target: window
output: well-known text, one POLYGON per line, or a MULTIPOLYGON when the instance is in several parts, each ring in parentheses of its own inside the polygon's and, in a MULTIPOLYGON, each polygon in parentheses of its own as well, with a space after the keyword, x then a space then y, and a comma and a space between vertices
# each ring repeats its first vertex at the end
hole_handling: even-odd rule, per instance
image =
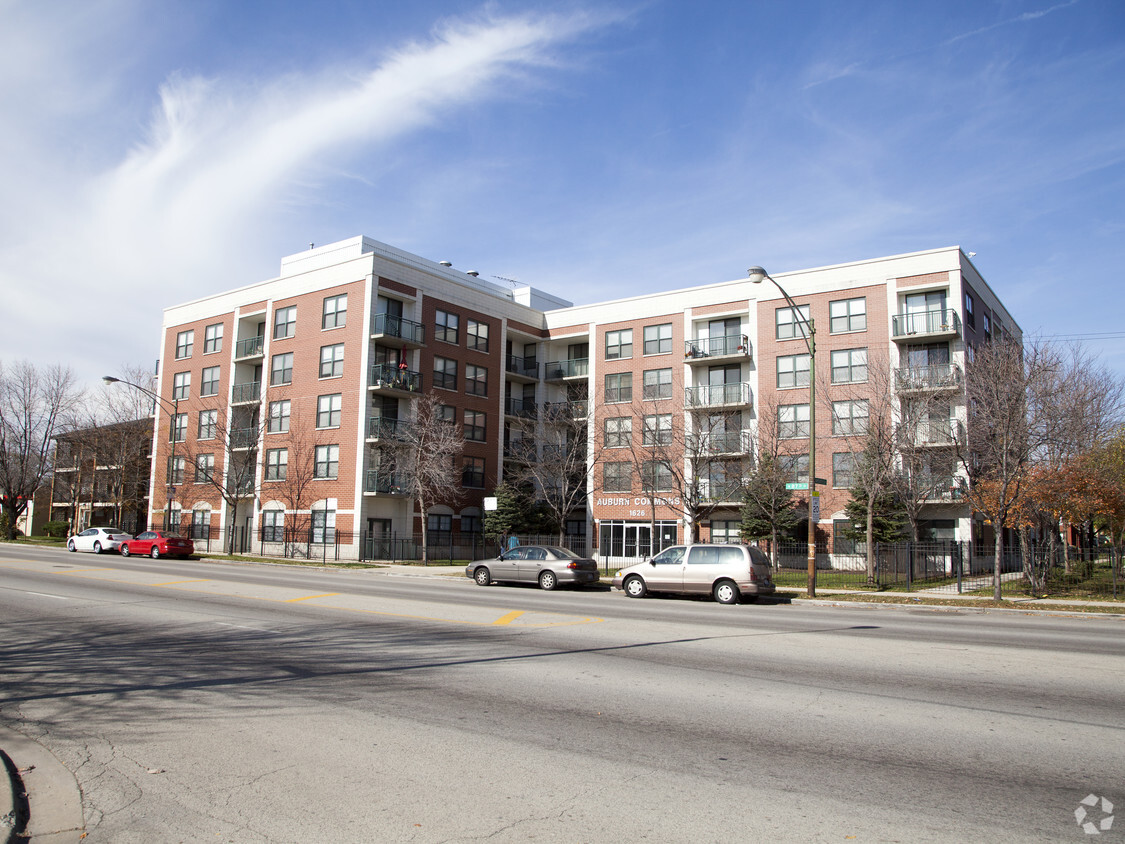
POLYGON ((428 534, 431 540, 436 540, 440 543, 448 542, 452 529, 452 514, 428 514, 427 519, 428 534))
POLYGON ((606 350, 605 356, 607 360, 632 358, 632 328, 613 331, 607 331, 605 336, 606 350))
POLYGON ((986 337, 991 337, 991 323, 990 316, 986 313, 982 313, 982 322, 983 332, 986 337))
POLYGON ((644 342, 643 351, 644 355, 663 354, 669 354, 672 350, 672 323, 644 327, 644 342))
POLYGON ((213 409, 199 412, 198 424, 197 439, 211 439, 216 436, 217 426, 217 410, 213 409))
POLYGON ((631 444, 632 422, 632 417, 606 418, 604 429, 604 443, 606 448, 618 448, 627 447, 631 444))
POLYGON ((672 397, 672 368, 655 370, 646 370, 643 374, 643 398, 647 400, 668 399, 672 397))
POLYGON ((270 381, 271 385, 286 385, 292 383, 293 363, 293 353, 286 353, 272 356, 271 379, 270 381))
POLYGON ((485 458, 481 457, 470 457, 464 457, 462 472, 462 486, 469 488, 484 488, 485 484, 485 458))
POLYGON ((868 378, 867 364, 868 354, 866 347, 858 349, 834 350, 831 354, 831 382, 835 384, 865 382, 868 378))
POLYGON ((289 306, 275 311, 274 324, 273 339, 283 339, 295 336, 296 306, 289 306))
POLYGON ((437 310, 435 316, 435 339, 455 344, 459 342, 459 316, 442 310, 437 310))
POLYGON ((342 404, 342 394, 337 394, 319 396, 317 410, 316 429, 340 427, 342 404))
POLYGON ((833 435, 846 435, 861 434, 866 432, 868 423, 869 409, 867 400, 850 400, 846 401, 833 402, 833 435))
POLYGON ((183 359, 191 357, 193 348, 194 334, 193 329, 177 333, 175 356, 176 359, 183 359))
POLYGON ((974 298, 969 292, 965 292, 964 296, 965 308, 965 323, 970 327, 975 329, 974 298))
POLYGON ((188 413, 173 414, 170 421, 170 442, 184 442, 186 439, 186 434, 188 418, 188 413))
POLYGON ((434 357, 433 386, 438 389, 457 390, 457 361, 441 357, 434 357))
POLYGON ((483 531, 483 526, 481 517, 477 515, 470 515, 462 514, 460 522, 460 530, 462 534, 479 534, 483 531))
POLYGON ((453 406, 441 404, 435 408, 435 417, 437 421, 445 422, 453 425, 455 421, 455 409, 453 406))
POLYGON ((674 487, 674 478, 670 467, 662 461, 645 461, 642 466, 642 483, 643 491, 647 493, 671 491, 674 487))
POLYGON ((808 386, 809 382, 810 358, 808 354, 798 355, 780 356, 776 359, 777 367, 777 388, 781 389, 808 386))
POLYGON ((213 396, 218 394, 220 377, 220 366, 217 366, 203 368, 200 390, 200 396, 213 396))
POLYGON ((779 462, 786 476, 794 483, 803 483, 807 484, 809 481, 809 455, 805 454, 799 455, 784 455, 779 458, 779 462))
POLYGON ((284 510, 267 510, 262 513, 263 518, 262 527, 262 541, 267 542, 280 542, 284 541, 284 510))
POLYGON ((610 403, 620 403, 632 401, 632 373, 606 374, 605 387, 605 402, 610 403))
POLYGON ((341 294, 325 298, 323 303, 322 324, 322 329, 330 329, 344 327, 346 323, 347 303, 347 294, 341 294))
POLYGON ((603 490, 607 492, 629 492, 632 488, 631 468, 632 464, 628 462, 609 462, 603 464, 603 490))
POLYGON ((479 442, 484 442, 486 438, 486 415, 483 411, 469 410, 465 410, 463 418, 464 439, 468 441, 479 442))
POLYGON ((853 485, 853 479, 855 467, 855 455, 851 453, 835 453, 833 456, 833 488, 851 488, 853 485))
POLYGON ((265 472, 265 480, 270 481, 278 481, 285 480, 287 476, 287 465, 288 453, 286 448, 279 448, 277 449, 269 449, 266 451, 265 472))
POLYGON ((833 301, 829 303, 830 317, 830 333, 839 333, 866 330, 866 301, 864 297, 852 299, 833 301))
POLYGON ((776 339, 781 340, 807 336, 807 324, 810 317, 810 308, 807 304, 798 307, 796 313, 792 307, 779 308, 775 310, 776 339))
POLYGON ((174 374, 173 383, 173 400, 183 400, 189 398, 190 390, 191 376, 191 372, 183 372, 174 374))
POLYGON ((194 483, 207 483, 213 480, 215 464, 215 457, 212 452, 207 454, 196 455, 194 483))
POLYGON ((222 344, 224 327, 222 323, 206 326, 205 331, 204 354, 220 352, 222 348, 222 344))
POLYGON ((643 444, 647 446, 656 445, 669 445, 672 441, 672 414, 660 414, 644 416, 643 425, 643 444))
POLYGON ((808 404, 797 404, 793 405, 786 405, 778 407, 778 437, 783 438, 793 438, 808 437, 810 429, 810 413, 808 404))
POLYGON ((185 470, 186 460, 183 456, 169 457, 167 473, 168 483, 172 485, 178 485, 183 484, 185 470))
POLYGON ((483 396, 487 396, 487 368, 470 364, 466 364, 466 383, 465 392, 470 395, 483 396))
POLYGON ((268 427, 267 429, 269 433, 284 433, 289 431, 290 415, 291 404, 289 399, 280 401, 270 402, 269 407, 268 427))
MULTIPOLYGON (((833 527, 833 536, 832 549, 834 554, 853 554, 857 553, 857 542, 853 539, 848 538, 847 533, 851 531, 852 527, 852 522, 847 519, 836 519, 832 521, 833 527)), ((861 547, 864 543, 858 543, 861 547)))
POLYGON ((316 544, 326 544, 335 542, 335 526, 336 514, 335 509, 313 509, 311 513, 312 529, 311 541, 316 544))
POLYGON ((467 348, 487 352, 489 348, 489 324, 473 319, 467 319, 467 348))
POLYGON ((321 479, 334 479, 338 477, 339 457, 339 445, 320 445, 315 447, 314 468, 314 477, 321 479))
POLYGON ((343 373, 344 351, 344 343, 321 347, 319 378, 341 377, 343 373))
POLYGON ((210 539, 210 523, 211 513, 210 509, 197 509, 192 512, 191 534, 193 539, 210 539))

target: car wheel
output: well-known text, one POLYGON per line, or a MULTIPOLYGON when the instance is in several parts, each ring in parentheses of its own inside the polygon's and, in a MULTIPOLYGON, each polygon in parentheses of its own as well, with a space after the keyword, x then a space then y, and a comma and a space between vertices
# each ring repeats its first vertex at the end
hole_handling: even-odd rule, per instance
POLYGON ((71 552, 76 552, 76 545, 71 539, 67 544, 67 550, 71 552))
POLYGON ((643 598, 647 593, 647 588, 642 578, 633 574, 625 580, 623 584, 623 590, 627 596, 634 598, 643 598))
POLYGON ((491 582, 491 578, 489 570, 485 567, 481 566, 474 570, 474 579, 477 584, 481 586, 488 586, 491 582))
POLYGON ((100 554, 102 551, 102 546, 100 542, 96 541, 93 544, 92 549, 95 554, 100 554))
POLYGON ((119 549, 121 557, 126 557, 130 556, 130 550, 128 544, 122 544, 119 549))
POLYGON ((156 559, 160 558, 160 552, 158 546, 154 544, 150 550, 150 554, 151 558, 156 559))
POLYGON ((553 571, 547 570, 541 573, 538 580, 540 588, 545 591, 550 591, 555 589, 559 583, 556 575, 553 571))
POLYGON ((739 602, 740 593, 736 585, 732 582, 728 580, 723 580, 714 585, 713 592, 713 596, 716 601, 721 604, 735 604, 739 602))

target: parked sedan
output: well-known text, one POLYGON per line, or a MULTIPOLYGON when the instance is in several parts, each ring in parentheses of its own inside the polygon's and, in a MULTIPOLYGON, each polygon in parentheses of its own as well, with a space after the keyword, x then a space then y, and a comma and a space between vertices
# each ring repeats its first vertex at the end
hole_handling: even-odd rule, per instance
POLYGON ((493 582, 516 582, 537 583, 543 590, 554 590, 558 585, 574 584, 581 585, 599 581, 598 567, 593 559, 583 558, 568 549, 549 546, 517 546, 501 553, 498 557, 472 562, 465 569, 466 576, 473 578, 478 585, 487 586, 493 582))
POLYGON ((69 538, 67 542, 67 549, 72 552, 79 551, 91 551, 97 554, 107 551, 118 551, 122 542, 133 538, 128 534, 115 528, 103 527, 91 527, 69 538))
POLYGON ((163 531, 146 531, 127 541, 121 545, 120 552, 122 556, 129 556, 133 554, 148 555, 155 559, 164 556, 172 556, 187 557, 194 553, 194 544, 192 540, 175 534, 167 533, 163 531))
POLYGON ((775 593, 769 559, 759 548, 740 544, 727 545, 695 544, 690 546, 673 546, 665 549, 649 560, 618 571, 613 580, 613 586, 632 598, 641 598, 650 592, 710 595, 719 603, 734 604, 743 599, 753 601, 759 596, 775 593))

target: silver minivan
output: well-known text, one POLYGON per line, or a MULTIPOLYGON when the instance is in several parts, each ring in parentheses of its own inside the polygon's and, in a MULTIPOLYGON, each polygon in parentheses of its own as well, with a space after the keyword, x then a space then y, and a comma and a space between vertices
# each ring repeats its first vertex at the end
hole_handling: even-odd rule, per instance
POLYGON ((756 547, 735 544, 730 545, 695 544, 688 546, 673 546, 665 549, 647 561, 620 570, 614 575, 613 586, 632 598, 640 598, 651 592, 662 592, 688 594, 709 594, 719 603, 734 604, 743 599, 752 601, 761 595, 769 595, 775 592, 769 559, 765 553, 756 547))

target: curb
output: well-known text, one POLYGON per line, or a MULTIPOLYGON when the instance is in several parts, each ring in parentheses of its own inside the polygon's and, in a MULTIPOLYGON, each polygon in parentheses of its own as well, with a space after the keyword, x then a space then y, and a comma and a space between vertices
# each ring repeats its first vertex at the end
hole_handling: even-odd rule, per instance
POLYGON ((0 727, 0 754, 7 770, 12 807, 6 807, 4 794, 0 794, 0 821, 6 812, 13 812, 13 824, 8 831, 0 827, 0 834, 6 833, 9 844, 29 838, 37 844, 68 844, 79 841, 85 835, 81 794, 76 778, 48 749, 18 732, 0 727))

